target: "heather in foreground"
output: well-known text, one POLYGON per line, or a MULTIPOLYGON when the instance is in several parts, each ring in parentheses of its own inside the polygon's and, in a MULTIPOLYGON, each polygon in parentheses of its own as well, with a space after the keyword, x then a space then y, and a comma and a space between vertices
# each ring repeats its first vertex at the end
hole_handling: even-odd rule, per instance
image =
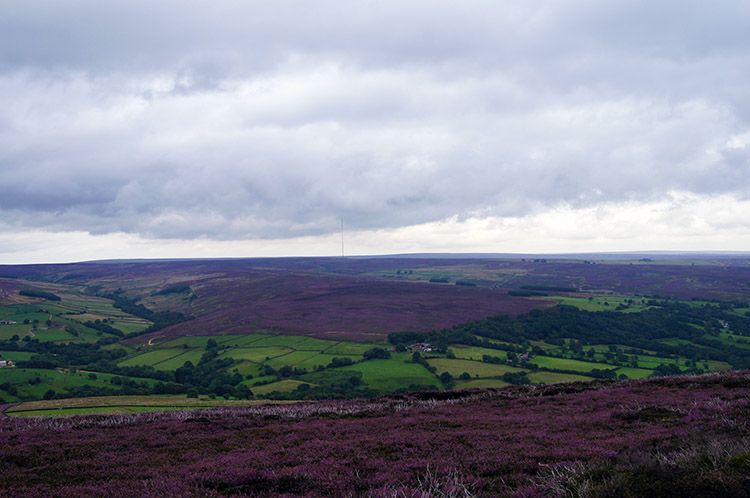
POLYGON ((633 496, 750 496, 750 372, 623 382, 601 382, 516 387, 478 391, 421 393, 364 401, 333 402, 113 416, 81 416, 69 418, 0 419, 0 487, 8 496, 25 497, 173 497, 270 496, 306 497, 633 496))

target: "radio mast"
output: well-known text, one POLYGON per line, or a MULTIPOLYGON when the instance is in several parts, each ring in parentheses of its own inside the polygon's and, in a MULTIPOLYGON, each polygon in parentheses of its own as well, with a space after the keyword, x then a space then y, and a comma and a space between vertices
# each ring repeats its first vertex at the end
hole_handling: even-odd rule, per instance
POLYGON ((341 218, 341 246, 342 258, 346 257, 345 256, 344 249, 344 226, 343 215, 341 218))

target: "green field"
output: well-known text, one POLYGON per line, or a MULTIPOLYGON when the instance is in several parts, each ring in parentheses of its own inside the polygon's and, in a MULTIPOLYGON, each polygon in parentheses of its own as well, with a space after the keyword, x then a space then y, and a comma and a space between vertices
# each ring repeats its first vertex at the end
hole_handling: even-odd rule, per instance
POLYGON ((22 360, 29 360, 33 353, 28 352, 16 351, 0 351, 0 359, 11 360, 15 362, 22 360))
POLYGON ((185 362, 189 361, 195 365, 199 362, 204 352, 203 351, 187 350, 182 350, 182 353, 161 362, 153 365, 153 367, 159 370, 175 370, 183 366, 185 362))
POLYGON ((28 336, 41 341, 60 342, 95 342, 104 336, 110 336, 99 331, 85 327, 83 323, 87 321, 106 320, 107 324, 126 333, 141 331, 152 324, 146 320, 127 314, 116 308, 109 302, 72 300, 67 298, 62 301, 53 303, 45 302, 5 306, 0 307, 0 319, 16 321, 18 324, 6 325, 0 325, 0 340, 9 340, 13 335, 17 335, 21 338, 28 336), (65 331, 65 327, 70 327, 78 331, 78 335, 74 335, 65 331), (37 329, 32 331, 35 319, 37 323, 37 329), (51 326, 46 325, 48 320, 52 322, 51 326))
POLYGON ((452 345, 451 348, 456 358, 460 359, 475 360, 481 360, 484 355, 486 355, 498 357, 504 360, 507 359, 507 353, 504 351, 472 346, 466 346, 452 345))
POLYGON ((352 355, 361 356, 364 352, 373 348, 383 348, 384 344, 350 342, 340 342, 336 343, 333 343, 329 348, 325 349, 325 353, 332 355, 341 356, 352 355))
MULTIPOLYGON (((34 395, 41 398, 49 389, 59 393, 65 393, 69 389, 75 387, 92 386, 120 390, 123 386, 113 385, 108 382, 113 375, 101 373, 95 373, 96 378, 92 379, 87 372, 78 372, 74 373, 47 369, 5 368, 0 371, 0 381, 7 382, 16 386, 20 396, 34 395), (29 381, 36 378, 40 378, 40 384, 30 385, 29 381)), ((144 382, 150 386, 154 385, 157 381, 153 379, 136 378, 136 382, 144 382)), ((0 390, 0 396, 7 400, 11 397, 0 390)))
MULTIPOLYGON (((125 357, 112 355, 112 363, 122 367, 145 366, 156 368, 165 380, 164 372, 179 369, 187 360, 199 366, 210 342, 217 342, 218 359, 234 358, 231 366, 217 361, 204 385, 192 379, 192 385, 169 389, 241 397, 241 391, 219 389, 236 373, 242 374, 242 382, 260 396, 274 391, 291 392, 302 383, 328 388, 344 389, 340 383, 350 382, 346 389, 359 390, 358 378, 368 387, 384 392, 406 389, 413 384, 444 388, 437 376, 447 371, 454 377, 454 388, 499 387, 507 384, 499 379, 506 373, 525 373, 532 383, 547 383, 591 380, 586 374, 593 369, 610 370, 633 379, 647 378, 660 365, 676 364, 683 372, 693 367, 693 362, 684 357, 674 361, 671 348, 659 349, 661 358, 652 350, 635 355, 623 352, 633 348, 614 344, 620 351, 610 351, 611 344, 584 344, 585 351, 594 350, 592 361, 582 360, 579 347, 561 330, 560 336, 535 334, 559 345, 539 340, 531 342, 553 356, 535 355, 530 362, 547 371, 532 370, 523 364, 514 365, 485 363, 480 360, 486 355, 507 359, 505 350, 455 344, 449 346, 455 358, 448 359, 442 351, 424 355, 435 373, 411 360, 411 353, 392 353, 391 358, 363 361, 363 353, 372 348, 391 348, 384 344, 327 340, 304 336, 271 333, 267 330, 249 334, 184 337, 164 342, 155 339, 137 349, 120 343, 102 345, 101 350, 110 351, 122 348, 128 353, 125 357), (308 371, 284 378, 280 375, 265 375, 286 366, 308 371), (337 368, 326 368, 334 358, 349 358, 354 364, 337 368), (469 381, 458 378, 465 372, 470 375, 469 381), (256 387, 256 382, 270 382, 256 387)), ((113 335, 82 325, 87 320, 100 320, 126 333, 142 331, 152 323, 115 309, 111 300, 83 294, 83 287, 61 292, 62 285, 50 284, 49 289, 64 298, 59 302, 46 301, 0 306, 0 319, 20 322, 12 325, 0 325, 0 341, 9 341, 14 335, 54 343, 84 342, 95 343, 102 339, 113 340, 113 335), (78 335, 65 331, 66 327, 74 329, 78 335)), ((64 396, 71 389, 83 386, 112 389, 123 389, 110 383, 111 374, 82 372, 17 368, 5 368, 0 371, 0 384, 8 382, 18 390, 18 398, 0 390, 0 400, 13 402, 42 396, 50 389, 64 396)), ((648 308, 638 296, 570 294, 563 296, 534 297, 530 299, 560 302, 583 310, 637 312, 648 308)), ((395 271, 377 272, 380 276, 415 281, 438 277, 484 281, 501 281, 508 276, 499 271, 468 265, 442 268, 408 269, 414 273, 397 275, 395 271)), ((714 325, 692 324, 706 338, 736 348, 750 351, 750 339, 730 333, 733 319, 737 331, 743 330, 740 319, 750 308, 736 308, 732 317, 722 317, 730 325, 717 334, 714 325)), ((141 303, 156 310, 165 310, 186 296, 150 296, 142 297, 141 303)), ((0 351, 0 357, 17 361, 28 361, 35 354, 28 351, 0 351)), ((698 359, 697 367, 711 371, 731 369, 728 363, 698 359)), ((683 339, 666 339, 662 343, 675 347, 690 346, 702 351, 712 348, 683 339)), ((94 406, 68 406, 55 408, 65 415, 99 410, 94 406)), ((100 358, 101 363, 85 361, 63 363, 80 368, 89 365, 102 365, 101 370, 117 371, 100 358)), ((134 405, 102 407, 125 413, 155 408, 134 405)), ((520 351, 521 339, 516 343, 475 336, 478 341, 514 346, 511 350, 520 351)), ((150 293, 164 288, 167 283, 158 283, 145 279, 139 284, 150 293)), ((719 305, 703 301, 691 301, 689 306, 719 305)), ((132 379, 153 386, 157 381, 153 379, 132 379)), ((153 375, 148 369, 130 371, 142 375, 153 375)), ((34 350, 19 340, 17 346, 34 350)), ((529 345, 524 340, 522 349, 529 351, 529 345)), ((238 381, 236 375, 230 383, 234 387, 238 381)))
POLYGON ((483 378, 501 376, 505 373, 509 372, 516 373, 529 371, 524 369, 502 364, 494 364, 477 361, 454 359, 446 359, 441 358, 437 359, 429 359, 428 363, 432 366, 436 367, 438 375, 444 372, 449 372, 454 378, 458 378, 462 373, 467 372, 473 378, 478 377, 483 378))
POLYGON ((267 347, 247 348, 242 348, 230 349, 222 353, 219 357, 232 357, 232 358, 245 360, 257 363, 265 362, 267 358, 272 359, 270 358, 282 357, 295 351, 295 350, 289 347, 275 346, 265 346, 267 347))
POLYGON ((304 341, 307 337, 303 336, 287 335, 278 335, 276 336, 270 336, 257 340, 252 343, 253 347, 274 346, 285 346, 297 349, 295 345, 304 341))
POLYGON ((568 370, 586 373, 594 369, 611 369, 616 367, 607 364, 568 359, 540 356, 536 356, 531 359, 532 363, 539 365, 539 367, 544 367, 552 369, 568 370))
POLYGON ((363 381, 373 388, 387 390, 406 389, 412 384, 433 386, 438 388, 440 383, 424 366, 414 363, 407 363, 400 359, 376 359, 357 364, 339 368, 343 372, 361 372, 363 381))
POLYGON ((252 387, 253 393, 257 395, 264 395, 274 391, 283 392, 287 392, 294 391, 300 385, 305 383, 297 380, 286 379, 259 386, 252 387))
POLYGON ((630 296, 608 295, 604 296, 598 295, 593 296, 578 297, 560 296, 536 296, 528 299, 558 302, 560 304, 572 306, 585 311, 607 311, 638 312, 649 308, 644 304, 640 304, 640 299, 630 296), (618 306, 624 306, 626 309, 617 310, 618 306), (633 304, 628 303, 627 300, 632 300, 633 304))
POLYGON ((122 361, 118 363, 118 366, 130 366, 141 365, 154 366, 160 363, 175 357, 184 353, 184 349, 156 349, 139 354, 136 356, 122 361))
POLYGON ((264 363, 274 368, 278 369, 286 365, 296 367, 300 364, 305 362, 319 355, 318 351, 293 351, 281 356, 276 357, 266 361, 264 363))
POLYGON ((717 336, 705 336, 706 338, 718 341, 722 343, 740 348, 746 349, 750 349, 750 338, 745 337, 731 334, 729 333, 721 333, 717 336))
POLYGON ((322 366, 324 367, 331 363, 334 358, 348 358, 355 362, 362 359, 361 355, 348 355, 338 354, 318 353, 304 361, 301 362, 296 365, 299 368, 305 368, 311 372, 316 366, 322 366))
POLYGON ((29 335, 29 330, 33 327, 29 324, 25 324, 21 323, 20 324, 0 325, 0 340, 6 341, 11 339, 15 334, 20 338, 22 338, 29 335))

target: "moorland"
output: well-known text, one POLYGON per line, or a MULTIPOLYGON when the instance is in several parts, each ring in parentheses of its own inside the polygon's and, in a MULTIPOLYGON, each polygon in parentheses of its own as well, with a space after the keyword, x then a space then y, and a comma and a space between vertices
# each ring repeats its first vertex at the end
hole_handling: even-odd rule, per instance
POLYGON ((750 448, 747 437, 750 393, 747 371, 696 376, 622 381, 600 381, 392 395, 371 400, 341 400, 149 413, 84 415, 72 417, 2 417, 0 425, 0 488, 11 497, 101 497, 208 498, 231 497, 465 497, 620 497, 749 496, 750 448))
POLYGON ((16 497, 134 496, 170 497, 271 496, 397 497, 564 496, 750 496, 750 404, 750 259, 739 255, 623 256, 578 257, 451 257, 303 258, 175 261, 116 261, 50 265, 0 266, 0 490, 16 497))
MULTIPOLYGON (((180 405, 184 399, 201 400, 206 404, 255 400, 299 400, 374 397, 389 393, 439 389, 483 388, 600 379, 637 379, 663 375, 708 373, 750 368, 750 261, 739 258, 698 257, 669 259, 435 258, 301 258, 176 261, 123 261, 0 267, 0 358, 16 365, 0 371, 0 396, 5 414, 43 414, 44 401, 58 401, 51 408, 56 414, 85 413, 88 408, 59 403, 70 398, 162 396, 164 406, 180 405)), ((150 410, 151 401, 123 402, 120 411, 150 410)), ((90 411, 103 409, 91 401, 90 411)))

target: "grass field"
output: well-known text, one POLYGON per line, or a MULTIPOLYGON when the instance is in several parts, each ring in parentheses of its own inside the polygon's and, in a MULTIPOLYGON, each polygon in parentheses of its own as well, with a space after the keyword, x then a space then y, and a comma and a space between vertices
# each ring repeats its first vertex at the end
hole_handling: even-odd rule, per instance
POLYGON ((279 356, 266 361, 264 363, 274 368, 278 369, 286 365, 294 367, 298 367, 298 365, 307 361, 319 355, 319 351, 293 351, 281 356, 279 356))
POLYGON ((260 363, 265 362, 267 358, 269 359, 284 356, 295 351, 295 350, 287 346, 282 346, 273 346, 246 348, 242 348, 230 349, 225 351, 218 356, 223 357, 230 357, 250 361, 256 363, 260 363))
POLYGON ((132 358, 124 360, 118 363, 118 366, 130 366, 141 365, 154 366, 160 363, 180 355, 185 352, 183 349, 156 349, 154 350, 141 353, 132 358))
POLYGON ((33 327, 29 324, 18 323, 20 324, 0 325, 0 340, 6 341, 11 339, 15 335, 22 339, 24 337, 29 335, 29 330, 33 327))
POLYGON ((379 359, 339 368, 343 372, 362 372, 362 380, 375 389, 393 390, 408 388, 410 384, 427 385, 440 387, 436 378, 424 366, 414 363, 407 363, 402 359, 395 359, 379 359))
POLYGON ((253 393, 257 395, 264 395, 274 391, 285 392, 293 391, 300 385, 305 383, 297 380, 286 379, 259 386, 252 387, 253 393))
POLYGON ((14 351, 0 351, 0 358, 7 360, 11 360, 15 362, 22 360, 29 360, 33 353, 28 352, 14 351))
POLYGON ((193 363, 194 365, 198 363, 204 353, 203 351, 187 350, 182 350, 182 353, 161 362, 153 365, 157 370, 175 370, 183 366, 185 362, 189 361, 193 363))
POLYGON ((470 360, 481 360, 484 355, 495 356, 503 359, 507 359, 507 353, 504 351, 485 348, 472 346, 463 346, 453 345, 451 348, 456 358, 470 360))
POLYGON ((506 365, 486 363, 478 361, 463 360, 457 359, 431 359, 427 362, 432 366, 436 367, 438 375, 444 372, 449 372, 454 378, 458 378, 462 373, 467 372, 473 378, 477 377, 482 378, 501 376, 505 373, 510 372, 514 373, 523 372, 528 372, 528 370, 506 365))
POLYGON ((356 355, 361 356, 366 351, 373 348, 383 348, 384 344, 351 342, 338 342, 325 349, 325 353, 333 355, 356 355))
POLYGON ((0 325, 0 340, 9 340, 14 334, 21 338, 28 336, 41 341, 60 342, 94 342, 107 335, 83 325, 85 321, 107 320, 107 324, 126 333, 141 331, 152 324, 146 320, 127 314, 113 307, 111 302, 81 300, 76 296, 64 294, 65 298, 59 302, 43 302, 32 304, 19 304, 7 306, 0 306, 0 319, 19 322, 11 325, 0 325), (78 335, 67 333, 66 326, 78 330, 78 335), (47 330, 47 320, 52 321, 52 326, 47 330), (36 320, 38 329, 32 330, 36 320))
POLYGON ((736 347, 746 349, 750 349, 750 338, 745 337, 731 334, 729 333, 721 333, 717 336, 706 336, 706 338, 719 341, 719 342, 736 347), (744 342, 737 342, 742 341, 744 342))
POLYGON ((644 304, 640 304, 639 300, 631 296, 609 295, 604 296, 600 295, 587 295, 582 297, 560 296, 537 296, 529 299, 548 301, 554 301, 564 305, 574 306, 581 310, 588 311, 607 311, 638 312, 649 308, 644 304), (625 306, 626 309, 617 310, 617 306, 625 306), (632 300, 633 304, 628 303, 627 300, 632 300))
POLYGON ((318 366, 327 366, 335 358, 348 358, 353 361, 357 361, 361 359, 361 355, 349 355, 337 354, 319 353, 295 365, 297 368, 305 368, 309 371, 313 370, 318 366))
MULTIPOLYGON (((67 296, 63 301, 54 303, 44 302, 0 307, 0 320, 12 320, 23 324, 24 319, 30 322, 26 326, 26 330, 31 327, 31 322, 36 320, 43 325, 48 319, 62 326, 72 326, 80 331, 86 330, 81 324, 86 321, 107 320, 108 324, 120 330, 124 333, 137 332, 142 330, 149 326, 151 322, 123 312, 113 306, 111 302, 77 300, 75 296, 67 296)), ((77 337, 69 336, 46 337, 39 340, 64 341, 74 340, 78 341, 91 339, 86 334, 77 337)), ((0 340, 4 337, 2 326, 0 326, 0 340)), ((89 330, 91 335, 97 331, 89 330)))
POLYGON ((536 356, 530 361, 540 366, 552 369, 569 370, 587 373, 593 369, 609 369, 616 368, 611 365, 570 359, 557 358, 542 356, 536 356))
MULTIPOLYGON (((93 386, 120 390, 122 386, 110 384, 111 374, 95 373, 95 378, 91 378, 88 372, 71 372, 45 369, 19 368, 5 368, 0 371, 0 380, 16 386, 20 396, 32 394, 41 398, 50 389, 58 393, 65 393, 73 387, 93 386), (28 381, 39 378, 39 383, 32 385, 28 381)), ((136 382, 144 382, 150 386, 154 385, 157 381, 153 379, 133 378, 136 382)), ((12 397, 4 392, 0 391, 0 395, 7 401, 15 401, 19 398, 12 397)))

